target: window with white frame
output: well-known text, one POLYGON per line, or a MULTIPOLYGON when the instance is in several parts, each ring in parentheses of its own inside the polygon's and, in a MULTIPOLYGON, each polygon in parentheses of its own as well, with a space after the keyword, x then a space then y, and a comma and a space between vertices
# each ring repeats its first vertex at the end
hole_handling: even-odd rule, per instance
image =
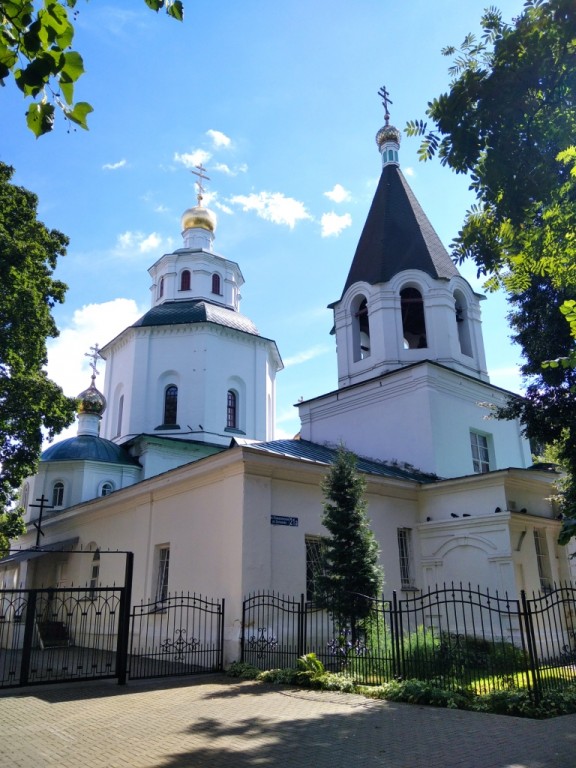
POLYGON ((89 585, 92 590, 98 587, 99 583, 100 561, 100 550, 96 549, 93 556, 91 566, 90 584, 89 585))
POLYGON ((536 528, 533 532, 540 586, 543 591, 549 591, 552 587, 552 579, 549 553, 545 530, 536 528))
POLYGON ((316 591, 316 579, 321 572, 323 567, 322 560, 325 541, 322 537, 312 536, 305 536, 306 558, 306 598, 309 602, 314 599, 316 591))
POLYGON ((169 545, 162 545, 158 547, 157 572, 155 598, 156 602, 162 602, 166 600, 168 596, 169 558, 170 560, 170 549, 169 545))
POLYGON ((100 495, 102 496, 106 496, 112 493, 114 489, 113 483, 109 481, 105 481, 101 486, 100 495))
POLYGON ((56 481, 53 486, 52 499, 52 507, 59 507, 63 505, 64 493, 64 483, 60 481, 56 481))
POLYGON ((412 549, 412 529, 408 528, 397 528, 397 534, 401 587, 404 589, 412 589, 414 586, 414 571, 412 549))
POLYGON ((486 473, 491 470, 490 461, 490 445, 489 440, 490 436, 471 430, 470 433, 470 439, 472 455, 473 469, 475 473, 486 473))

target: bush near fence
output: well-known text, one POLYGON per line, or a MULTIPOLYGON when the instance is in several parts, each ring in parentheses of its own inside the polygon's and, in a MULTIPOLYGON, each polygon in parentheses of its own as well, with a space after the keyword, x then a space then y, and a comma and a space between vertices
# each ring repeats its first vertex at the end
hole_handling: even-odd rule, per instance
POLYGON ((419 679, 452 691, 467 689, 479 695, 516 688, 525 690, 534 701, 540 700, 544 692, 563 689, 576 680, 576 652, 574 648, 576 612, 576 588, 568 584, 559 585, 544 593, 516 599, 463 585, 450 584, 402 600, 394 592, 391 599, 374 600, 372 613, 363 623, 361 639, 352 644, 348 628, 336 626, 329 613, 320 610, 311 602, 270 592, 255 592, 244 601, 241 661, 263 670, 296 666, 299 656, 314 652, 330 672, 344 672, 360 684, 376 685, 396 680, 419 679))

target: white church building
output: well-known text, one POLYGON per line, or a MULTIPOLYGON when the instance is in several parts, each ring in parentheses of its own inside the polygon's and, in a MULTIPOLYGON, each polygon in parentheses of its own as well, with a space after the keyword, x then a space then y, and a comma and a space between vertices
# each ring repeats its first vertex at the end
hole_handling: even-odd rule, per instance
POLYGON ((37 476, 28 479, 21 490, 29 531, 17 543, 22 549, 0 562, 0 579, 8 586, 62 586, 123 581, 122 558, 109 558, 95 577, 92 559, 65 552, 45 556, 28 550, 36 543, 38 507, 28 506, 43 495, 47 502, 42 521, 42 546, 55 550, 134 551, 134 600, 159 599, 168 592, 189 591, 226 598, 227 637, 232 637, 240 622, 243 597, 255 590, 274 590, 288 595, 311 594, 314 562, 323 536, 321 483, 340 443, 355 453, 367 483, 368 514, 380 547, 387 594, 396 589, 413 594, 445 582, 460 581, 516 596, 521 589, 538 590, 570 576, 567 551, 556 543, 560 525, 551 497, 556 473, 548 466, 533 466, 529 446, 517 422, 491 419, 492 409, 514 395, 489 383, 481 326, 481 298, 457 271, 398 166, 400 133, 387 121, 375 138, 382 160, 381 176, 341 296, 332 303, 338 372, 334 390, 298 404, 302 430, 293 440, 274 440, 276 374, 283 369, 276 343, 262 334, 240 310, 240 290, 244 282, 239 265, 214 252, 216 216, 202 205, 202 168, 197 205, 182 214, 183 247, 160 257, 151 268, 151 309, 98 351, 107 364, 103 395, 92 385, 79 396, 78 436, 54 444, 43 453, 37 476))

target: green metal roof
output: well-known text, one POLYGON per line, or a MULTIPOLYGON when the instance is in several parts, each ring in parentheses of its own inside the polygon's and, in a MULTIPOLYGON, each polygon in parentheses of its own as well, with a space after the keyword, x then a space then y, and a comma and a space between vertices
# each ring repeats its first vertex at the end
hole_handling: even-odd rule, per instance
POLYGON ((80 435, 56 443, 45 450, 40 457, 41 462, 55 461, 93 461, 132 466, 139 466, 138 461, 128 454, 124 448, 106 439, 91 435, 80 435))
POLYGON ((190 301, 167 301, 152 308, 147 313, 134 323, 132 327, 142 327, 187 324, 210 323, 230 328, 254 335, 259 335, 258 329, 253 322, 243 315, 229 308, 201 300, 192 300, 190 301))

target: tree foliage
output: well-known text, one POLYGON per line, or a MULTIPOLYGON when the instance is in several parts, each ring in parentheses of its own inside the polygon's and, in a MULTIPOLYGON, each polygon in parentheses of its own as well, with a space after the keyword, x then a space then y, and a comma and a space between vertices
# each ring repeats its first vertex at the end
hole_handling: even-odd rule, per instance
MULTIPOLYGON (((74 102, 74 88, 77 81, 84 72, 84 63, 80 53, 72 49, 74 34, 74 24, 78 16, 77 0, 43 0, 39 3, 32 0, 0 0, 0 85, 11 75, 24 96, 32 100, 26 114, 27 125, 37 137, 52 130, 54 124, 56 108, 60 109, 67 120, 87 129, 87 115, 94 110, 89 103, 82 101, 74 102)), ((172 18, 183 20, 183 6, 181 0, 144 0, 149 8, 157 12, 163 7, 172 18)))
POLYGON ((382 589, 383 575, 378 563, 379 550, 366 514, 366 505, 364 500, 365 480, 356 470, 356 461, 354 455, 341 447, 337 453, 335 461, 323 483, 322 488, 325 498, 323 523, 330 535, 326 540, 322 555, 322 568, 316 582, 317 589, 316 598, 318 604, 331 612, 341 628, 350 628, 352 643, 356 642, 361 622, 369 615, 371 608, 371 598, 378 597, 382 589))
POLYGON ((27 190, 9 183, 14 170, 0 162, 0 534, 13 535, 19 523, 8 510, 24 477, 35 473, 44 433, 51 438, 74 420, 76 400, 65 397, 60 387, 48 378, 45 369, 47 360, 46 339, 58 335, 51 312, 52 306, 63 301, 66 286, 52 277, 58 257, 66 254, 67 239, 61 232, 47 229, 37 218, 37 197, 27 190))
MULTIPOLYGON (((522 13, 510 23, 504 23, 500 11, 491 6, 482 16, 480 37, 469 33, 460 48, 448 47, 442 53, 453 58, 450 90, 429 102, 427 115, 433 126, 422 120, 410 121, 405 132, 422 136, 420 159, 436 157, 455 172, 468 174, 477 201, 466 214, 463 226, 453 244, 453 254, 457 262, 472 258, 490 290, 502 287, 509 292, 513 335, 522 348, 527 389, 524 400, 513 402, 499 412, 501 417, 520 416, 527 434, 541 444, 553 441, 570 476, 565 488, 564 512, 576 517, 576 376, 574 372, 576 327, 576 65, 576 7, 573 0, 526 0, 522 13)), ((566 542, 571 522, 566 521, 561 539, 566 542)))

